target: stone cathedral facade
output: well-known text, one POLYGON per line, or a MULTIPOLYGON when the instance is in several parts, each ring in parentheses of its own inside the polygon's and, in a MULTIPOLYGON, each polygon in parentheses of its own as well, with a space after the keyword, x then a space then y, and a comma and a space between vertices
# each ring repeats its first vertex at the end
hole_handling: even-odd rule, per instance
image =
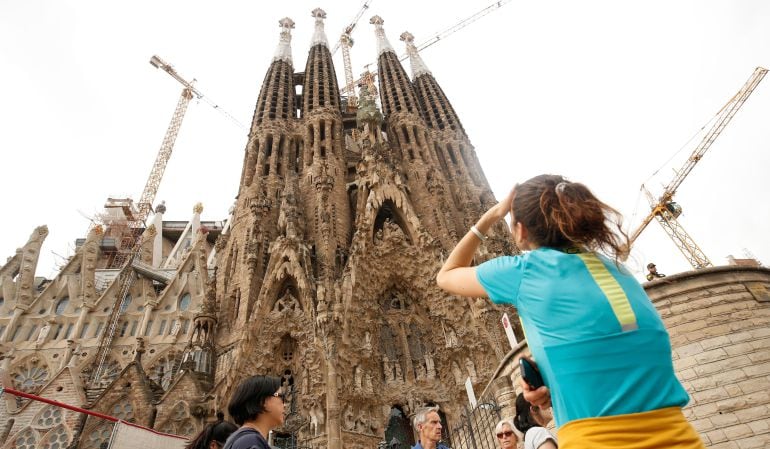
MULTIPOLYGON (((378 48, 379 86, 362 86, 358 107, 350 107, 340 92, 320 9, 312 11, 316 27, 305 63, 295 66, 291 48, 292 19, 282 19, 278 46, 261 86, 248 138, 237 200, 227 221, 201 221, 202 208, 197 205, 189 222, 163 221, 165 206, 157 207, 151 224, 141 230, 128 226, 134 209, 130 200, 109 200, 103 226, 94 226, 54 280, 35 278, 34 272, 47 228, 37 228, 27 243, 0 268, 0 374, 5 385, 171 433, 192 436, 225 405, 238 383, 249 374, 269 374, 281 377, 289 389, 289 417, 272 442, 280 447, 373 448, 383 441, 411 444, 413 436, 408 417, 419 405, 440 404, 445 424, 457 419, 467 399, 464 383, 468 377, 480 392, 510 348, 499 323, 503 310, 482 299, 471 301, 449 296, 437 288, 434 277, 453 245, 495 200, 464 128, 444 92, 417 53, 410 33, 401 34, 411 58, 411 79, 385 35, 382 18, 372 17, 378 48), (139 247, 125 270, 115 264, 135 241, 139 247)), ((0 418, 0 448, 65 447, 99 448, 109 437, 110 423, 4 394, 0 418)), ((479 261, 514 250, 499 227, 478 253, 479 261)))

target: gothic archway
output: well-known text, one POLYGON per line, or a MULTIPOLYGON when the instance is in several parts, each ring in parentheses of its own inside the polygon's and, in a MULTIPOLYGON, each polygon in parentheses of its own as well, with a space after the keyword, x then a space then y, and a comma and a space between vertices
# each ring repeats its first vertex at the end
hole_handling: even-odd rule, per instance
POLYGON ((385 232, 394 231, 397 227, 403 233, 409 244, 414 243, 408 226, 401 210, 395 205, 391 199, 385 199, 380 207, 375 218, 372 237, 375 238, 385 232))
POLYGON ((390 412, 387 426, 385 430, 385 447, 389 449, 410 449, 415 443, 413 428, 407 416, 399 405, 394 405, 390 412))

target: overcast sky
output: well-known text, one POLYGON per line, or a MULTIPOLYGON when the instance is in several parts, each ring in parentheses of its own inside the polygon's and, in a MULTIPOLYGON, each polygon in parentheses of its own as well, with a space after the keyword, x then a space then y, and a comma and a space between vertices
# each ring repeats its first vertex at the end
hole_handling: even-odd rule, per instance
MULTIPOLYGON (((756 66, 770 67, 770 1, 525 1, 515 0, 422 52, 423 59, 456 108, 497 197, 504 195, 514 183, 542 173, 558 173, 587 184, 602 199, 621 210, 630 226, 636 225, 650 210, 638 190, 643 181, 657 195, 700 140, 688 141, 747 80, 756 66)), ((2 219, 0 261, 24 244, 36 225, 47 224, 50 230, 36 274, 50 278, 89 226, 87 217, 99 212, 107 196, 139 198, 181 91, 179 83, 147 62, 154 53, 173 64, 183 77, 197 79, 197 88, 246 125, 250 122, 258 92, 279 38, 278 20, 287 15, 297 23, 292 39, 295 70, 303 72, 313 28, 312 9, 319 6, 327 11, 326 31, 332 43, 361 6, 361 1, 208 2, 194 1, 136 1, 132 2, 7 0, 0 2, 0 124, 2 219)), ((769 265, 770 181, 770 79, 764 80, 680 188, 675 199, 685 208, 680 222, 716 265, 725 264, 728 253, 743 258, 745 248, 769 265)), ((166 220, 187 220, 198 200, 204 204, 203 220, 224 220, 237 192, 247 133, 204 102, 192 102, 155 201, 167 200, 166 220)), ((411 31, 418 44, 491 3, 484 1, 430 1, 374 0, 354 31, 353 63, 356 76, 376 58, 374 31, 368 18, 379 13, 391 43, 401 54, 400 32, 411 31)), ((629 266, 640 275, 649 260, 666 274, 689 270, 689 264, 654 221, 637 242, 629 266)), ((345 81, 340 52, 334 58, 340 85, 345 81)))

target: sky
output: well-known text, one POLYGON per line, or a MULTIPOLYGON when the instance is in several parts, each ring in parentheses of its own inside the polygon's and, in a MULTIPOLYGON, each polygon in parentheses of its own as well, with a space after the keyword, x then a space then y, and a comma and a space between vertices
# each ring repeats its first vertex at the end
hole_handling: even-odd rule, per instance
MULTIPOLYGON (((420 53, 458 113, 496 196, 503 197, 514 184, 543 173, 557 173, 583 183, 624 215, 627 229, 632 230, 650 210, 639 188, 643 182, 658 196, 701 139, 696 134, 741 87, 757 66, 770 67, 770 2, 760 0, 526 1, 514 0, 420 53)), ((278 42, 278 20, 287 16, 296 21, 292 44, 295 70, 303 72, 313 31, 312 9, 320 6, 327 11, 326 30, 332 44, 361 7, 362 1, 205 2, 196 0, 115 2, 51 0, 0 0, 0 188, 3 230, 0 234, 0 262, 13 255, 38 225, 47 224, 50 233, 43 247, 36 275, 52 278, 108 197, 140 197, 182 89, 179 83, 147 62, 157 53, 215 103, 245 125, 250 123, 259 89, 278 42)), ((679 221, 716 266, 727 264, 727 256, 745 257, 748 251, 765 264, 770 264, 769 208, 770 180, 770 76, 759 86, 677 191, 675 199, 685 209, 679 221)), ((224 220, 237 192, 247 133, 204 101, 191 102, 155 201, 166 200, 166 220, 188 220, 197 201, 204 205, 203 220, 224 220)), ((400 54, 405 49, 398 36, 408 29, 418 44, 489 5, 491 1, 430 1, 374 0, 353 32, 352 62, 356 76, 377 59, 372 14, 381 15, 389 40, 400 54)), ((627 266, 641 278, 646 264, 652 260, 663 274, 689 271, 690 265, 655 221, 636 242, 627 266)), ((340 85, 345 83, 340 51, 334 58, 340 85)))

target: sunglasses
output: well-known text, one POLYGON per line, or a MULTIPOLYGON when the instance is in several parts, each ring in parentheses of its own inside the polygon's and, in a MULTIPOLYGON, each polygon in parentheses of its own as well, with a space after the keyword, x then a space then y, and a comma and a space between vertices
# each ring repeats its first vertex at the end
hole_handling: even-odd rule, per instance
POLYGON ((515 433, 512 431, 503 431, 505 432, 497 433, 496 435, 498 439, 502 439, 505 437, 509 437, 515 433))
POLYGON ((281 399, 282 402, 285 402, 286 394, 286 393, 278 391, 280 392, 274 392, 273 396, 278 398, 281 399))

